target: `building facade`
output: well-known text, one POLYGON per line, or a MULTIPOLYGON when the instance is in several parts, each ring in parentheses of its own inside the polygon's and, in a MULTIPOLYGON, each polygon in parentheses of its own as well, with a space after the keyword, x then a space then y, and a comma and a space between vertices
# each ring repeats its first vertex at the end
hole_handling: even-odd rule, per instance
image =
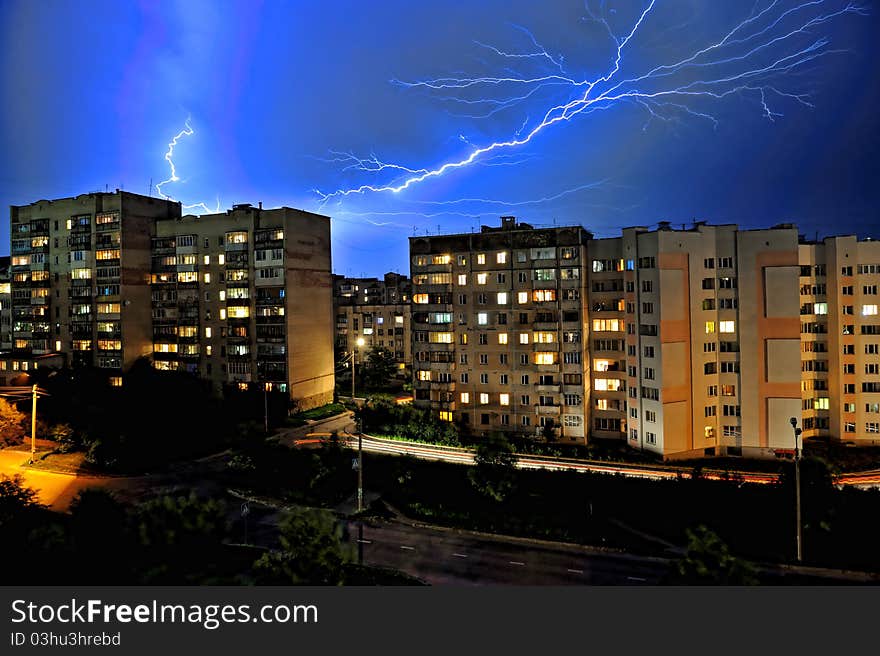
POLYGON ((350 353, 355 349, 359 338, 364 339, 364 352, 375 346, 386 348, 393 353, 402 376, 411 372, 412 360, 410 325, 410 310, 411 280, 405 276, 389 272, 381 280, 374 278, 350 278, 334 275, 334 286, 335 345, 340 357, 350 353))
POLYGON ((410 238, 413 289, 412 320, 414 371, 414 405, 435 410, 441 419, 455 420, 474 432, 503 431, 533 434, 552 431, 559 439, 581 441, 587 436, 589 398, 584 384, 589 377, 584 310, 588 232, 579 226, 537 230, 504 216, 500 228, 483 227, 481 233, 410 238))
POLYGON ((757 455, 794 447, 790 417, 801 418, 801 342, 798 294, 800 268, 797 230, 789 224, 766 230, 739 231, 736 226, 708 226, 701 222, 686 230, 674 230, 662 222, 658 229, 625 228, 619 238, 597 239, 580 227, 535 229, 504 216, 500 229, 484 227, 478 234, 410 238, 413 284, 414 404, 435 410, 440 418, 457 421, 479 433, 492 430, 548 435, 581 443, 591 438, 623 440, 632 447, 670 457, 730 454, 757 455))
POLYGON ((0 257, 0 353, 9 352, 12 348, 12 295, 11 286, 10 257, 0 257))
POLYGON ((802 404, 804 437, 827 437, 864 445, 880 445, 880 305, 880 242, 870 240, 858 241, 855 236, 829 237, 820 242, 803 243, 799 246, 800 274, 800 308, 802 363, 802 404))
POLYGON ((73 365, 91 365, 106 370, 113 383, 122 385, 124 373, 139 357, 149 357, 157 369, 188 371, 210 381, 218 393, 229 385, 286 392, 305 409, 332 401, 333 379, 330 235, 329 218, 289 208, 267 210, 239 204, 226 213, 201 216, 181 216, 179 203, 118 191, 91 194, 11 208, 12 250, 13 354, 38 355, 54 351, 66 354, 73 365))

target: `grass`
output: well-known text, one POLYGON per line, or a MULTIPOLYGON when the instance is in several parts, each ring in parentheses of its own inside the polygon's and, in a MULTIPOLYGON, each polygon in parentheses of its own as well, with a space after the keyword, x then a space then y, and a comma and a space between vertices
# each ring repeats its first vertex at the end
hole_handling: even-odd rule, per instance
POLYGON ((332 403, 316 408, 295 414, 288 418, 286 422, 287 426, 300 426, 304 425, 309 421, 316 421, 340 414, 346 411, 346 407, 340 403, 332 403))

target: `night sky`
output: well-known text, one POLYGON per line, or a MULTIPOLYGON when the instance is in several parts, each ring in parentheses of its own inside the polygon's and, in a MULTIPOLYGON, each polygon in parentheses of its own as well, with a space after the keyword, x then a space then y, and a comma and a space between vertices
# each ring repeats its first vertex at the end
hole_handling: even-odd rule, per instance
MULTIPOLYGON (((408 272, 407 236, 469 231, 509 213, 537 225, 582 224, 599 236, 616 236, 623 225, 687 224, 696 219, 756 228, 793 220, 808 237, 845 233, 879 237, 880 73, 880 6, 869 0, 858 5, 839 0, 609 0, 535 2, 530 0, 321 2, 157 2, 4 0, 0 5, 0 139, 7 161, 0 171, 0 204, 7 206, 119 187, 146 195, 171 174, 165 157, 169 142, 189 122, 194 134, 181 136, 172 155, 179 179, 161 190, 178 200, 226 209, 235 203, 293 206, 332 215, 334 271, 350 275, 379 275, 390 270, 408 272), (348 190, 400 186, 493 143, 520 139, 528 143, 499 147, 397 191, 348 190)), ((0 221, 0 254, 9 254, 8 220, 0 221)))

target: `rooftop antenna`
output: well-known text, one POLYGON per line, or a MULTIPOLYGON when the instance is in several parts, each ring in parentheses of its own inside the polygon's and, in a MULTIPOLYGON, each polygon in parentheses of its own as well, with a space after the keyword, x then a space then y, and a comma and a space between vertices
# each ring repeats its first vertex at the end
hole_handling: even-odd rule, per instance
POLYGON ((149 183, 148 192, 148 196, 151 197, 152 197, 152 189, 153 187, 152 178, 151 176, 149 183))
POLYGON ((440 235, 441 230, 441 226, 438 224, 437 226, 438 230, 437 234, 440 235))

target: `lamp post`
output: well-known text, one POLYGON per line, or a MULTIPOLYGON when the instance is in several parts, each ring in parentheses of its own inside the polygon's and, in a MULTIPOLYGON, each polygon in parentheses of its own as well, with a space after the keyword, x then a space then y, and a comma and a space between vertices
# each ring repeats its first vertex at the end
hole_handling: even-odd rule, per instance
MULTIPOLYGON (((362 432, 358 429, 358 477, 357 506, 358 512, 363 511, 363 470, 362 447, 362 432)), ((356 342, 356 347, 352 353, 352 402, 356 404, 355 397, 355 367, 357 352, 365 343, 363 338, 359 337, 356 342)))
POLYGON ((264 430, 267 436, 269 432, 268 421, 268 392, 271 386, 271 383, 265 381, 264 386, 264 430))
POLYGON ((796 556, 798 564, 802 562, 802 534, 801 511, 800 478, 799 464, 800 458, 799 440, 802 430, 797 427, 797 420, 794 416, 789 419, 794 432, 795 448, 794 456, 795 462, 795 478, 796 500, 796 515, 797 525, 796 542, 797 552, 796 556))

